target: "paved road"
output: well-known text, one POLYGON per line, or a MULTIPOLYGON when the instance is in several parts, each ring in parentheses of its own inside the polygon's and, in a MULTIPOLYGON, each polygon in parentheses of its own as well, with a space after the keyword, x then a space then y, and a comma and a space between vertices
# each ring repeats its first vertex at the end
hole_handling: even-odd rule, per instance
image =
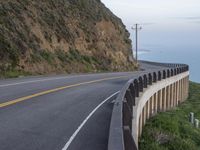
MULTIPOLYGON (((113 103, 118 93, 117 93, 130 78, 133 78, 138 76, 145 71, 140 71, 136 72, 110 73, 74 75, 46 76, 29 77, 16 79, 0 80, 0 150, 106 150, 107 146, 108 136, 113 103)), ((154 66, 143 63, 140 68, 144 69, 157 70, 161 66, 154 66)))

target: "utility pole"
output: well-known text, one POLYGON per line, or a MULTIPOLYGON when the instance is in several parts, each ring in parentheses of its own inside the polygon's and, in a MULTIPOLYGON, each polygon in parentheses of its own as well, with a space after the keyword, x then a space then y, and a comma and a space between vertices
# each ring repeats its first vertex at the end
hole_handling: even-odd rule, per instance
POLYGON ((138 31, 142 29, 141 25, 140 27, 139 24, 135 24, 135 27, 132 27, 133 30, 135 30, 135 38, 136 42, 135 40, 136 47, 135 45, 136 51, 136 58, 135 56, 137 64, 138 62, 138 31))

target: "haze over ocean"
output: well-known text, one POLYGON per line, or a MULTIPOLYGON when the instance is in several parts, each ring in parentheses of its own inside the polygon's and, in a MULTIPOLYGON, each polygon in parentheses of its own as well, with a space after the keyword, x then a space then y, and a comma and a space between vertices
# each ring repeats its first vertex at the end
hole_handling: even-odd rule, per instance
POLYGON ((102 0, 103 3, 109 8, 118 16, 122 19, 127 28, 131 34, 131 38, 133 41, 133 47, 135 43, 135 35, 131 28, 135 23, 139 23, 144 28, 140 31, 139 38, 139 48, 141 51, 139 57, 139 59, 154 61, 166 62, 181 63, 185 63, 190 65, 190 80, 200 83, 200 8, 200 0, 170 0, 166 1, 154 0, 139 0, 141 1, 133 0, 102 0))

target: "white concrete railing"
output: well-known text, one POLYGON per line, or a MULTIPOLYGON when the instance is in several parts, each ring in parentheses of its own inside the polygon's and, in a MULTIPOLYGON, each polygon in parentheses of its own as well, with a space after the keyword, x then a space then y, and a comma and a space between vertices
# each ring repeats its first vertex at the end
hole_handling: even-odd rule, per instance
MULTIPOLYGON (((158 70, 153 72, 147 72, 139 76, 138 78, 129 80, 123 88, 117 98, 114 107, 111 121, 109 138, 108 145, 108 150, 138 150, 138 140, 141 135, 142 131, 147 119, 155 115, 159 112, 168 110, 176 106, 180 103, 186 100, 188 96, 189 86, 189 69, 188 65, 180 64, 164 64, 162 65, 169 67, 162 70, 158 70)), ((158 63, 154 63, 155 65, 159 65, 158 63)))
POLYGON ((153 116, 158 112, 165 111, 177 106, 178 104, 187 99, 188 95, 188 93, 189 71, 182 73, 175 76, 169 77, 171 78, 164 79, 153 84, 144 89, 144 90, 136 100, 135 106, 133 106, 133 116, 132 125, 134 130, 132 130, 132 134, 137 146, 138 140, 142 132, 142 129, 146 122, 146 120, 153 116))

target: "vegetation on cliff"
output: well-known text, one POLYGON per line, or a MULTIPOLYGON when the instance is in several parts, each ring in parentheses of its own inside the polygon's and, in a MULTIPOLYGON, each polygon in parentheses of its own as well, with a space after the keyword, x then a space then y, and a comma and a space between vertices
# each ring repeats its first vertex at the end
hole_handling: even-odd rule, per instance
POLYGON ((140 150, 199 150, 200 148, 200 128, 196 129, 189 121, 189 115, 190 111, 195 113, 195 118, 196 118, 200 119, 200 84, 194 83, 190 83, 190 91, 188 100, 182 104, 178 107, 171 111, 161 113, 149 120, 146 125, 143 131, 142 136, 140 139, 140 143, 139 144, 140 150))
POLYGON ((103 71, 122 71, 133 70, 135 67, 132 57, 131 47, 131 43, 128 32, 120 19, 118 18, 102 4, 100 0, 0 0, 0 69, 1 75, 11 72, 38 74, 57 72, 92 72, 103 71))

